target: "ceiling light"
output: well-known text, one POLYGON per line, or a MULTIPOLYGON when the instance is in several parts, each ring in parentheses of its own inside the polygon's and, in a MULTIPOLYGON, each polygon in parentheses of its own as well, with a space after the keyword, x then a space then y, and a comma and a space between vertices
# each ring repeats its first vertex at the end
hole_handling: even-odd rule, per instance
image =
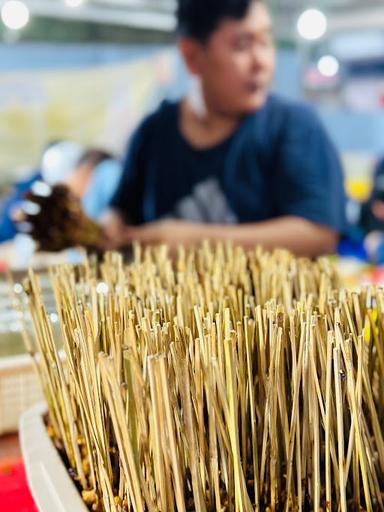
POLYGON ((21 29, 26 26, 29 20, 30 16, 28 8, 25 3, 20 0, 7 0, 3 5, 1 9, 1 18, 3 22, 6 27, 12 30, 17 30, 21 29))
POLYGON ((65 0, 66 5, 69 7, 74 8, 82 6, 84 4, 84 0, 65 0))
POLYGON ((317 66, 319 71, 323 76, 328 77, 333 77, 337 75, 340 69, 340 65, 338 60, 334 56, 330 55, 326 55, 326 56, 321 57, 319 61, 317 66))
POLYGON ((324 13, 316 9, 308 9, 301 14, 298 20, 297 25, 297 29, 299 34, 303 39, 310 40, 316 40, 321 38, 326 33, 327 27, 327 19, 324 13))

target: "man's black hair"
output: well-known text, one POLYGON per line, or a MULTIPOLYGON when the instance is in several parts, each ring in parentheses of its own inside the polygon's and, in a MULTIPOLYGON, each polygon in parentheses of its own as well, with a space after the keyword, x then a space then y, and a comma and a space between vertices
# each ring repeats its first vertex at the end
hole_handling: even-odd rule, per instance
POLYGON ((186 36, 191 37, 202 42, 206 42, 222 21, 227 18, 230 18, 239 20, 246 16, 246 15, 253 2, 261 0, 178 0, 177 12, 176 14, 177 18, 178 34, 181 36, 186 36))
POLYGON ((104 161, 109 159, 113 159, 115 157, 110 153, 101 149, 96 148, 92 148, 85 151, 81 156, 77 162, 77 166, 88 164, 94 167, 104 161))

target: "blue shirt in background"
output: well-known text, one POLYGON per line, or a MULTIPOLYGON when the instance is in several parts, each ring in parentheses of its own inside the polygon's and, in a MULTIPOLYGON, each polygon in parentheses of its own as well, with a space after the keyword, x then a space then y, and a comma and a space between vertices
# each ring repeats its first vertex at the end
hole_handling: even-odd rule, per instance
POLYGON ((13 239, 18 232, 17 223, 12 219, 12 215, 15 209, 21 206, 21 204, 25 197, 25 195, 30 189, 35 182, 42 179, 40 171, 34 171, 33 174, 24 180, 17 182, 13 187, 11 192, 8 197, 5 198, 0 208, 0 243, 13 239))
POLYGON ((224 223, 250 223, 286 216, 298 216, 329 227, 341 233, 345 226, 345 198, 341 166, 336 150, 316 115, 306 106, 285 100, 272 94, 262 109, 245 117, 233 136, 216 146, 205 150, 194 149, 184 138, 179 129, 179 103, 164 102, 157 111, 144 121, 133 136, 125 162, 122 178, 110 205, 121 213, 126 222, 140 224, 168 217, 184 219, 197 222, 224 223))
POLYGON ((84 210, 89 217, 93 219, 98 220, 106 210, 116 189, 121 177, 122 171, 122 165, 120 161, 113 159, 106 159, 101 162, 94 168, 92 176, 86 192, 82 199, 82 205, 84 210))

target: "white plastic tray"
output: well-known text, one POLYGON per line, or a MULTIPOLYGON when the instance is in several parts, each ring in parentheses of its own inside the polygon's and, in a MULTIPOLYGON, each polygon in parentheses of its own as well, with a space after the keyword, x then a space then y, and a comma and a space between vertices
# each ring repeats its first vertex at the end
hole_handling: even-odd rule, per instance
POLYGON ((45 403, 39 403, 22 415, 20 422, 20 441, 29 487, 39 512, 89 512, 82 500, 46 430, 43 420, 43 416, 46 411, 45 403))

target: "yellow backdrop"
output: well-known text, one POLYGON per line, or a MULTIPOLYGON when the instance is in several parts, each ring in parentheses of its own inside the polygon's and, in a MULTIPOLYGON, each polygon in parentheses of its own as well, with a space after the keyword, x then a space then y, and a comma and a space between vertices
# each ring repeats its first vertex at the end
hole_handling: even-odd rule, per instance
POLYGON ((10 174, 15 175, 24 166, 31 167, 38 162, 40 153, 47 142, 59 138, 71 139, 89 145, 99 145, 116 152, 122 151, 132 130, 148 107, 156 101, 163 82, 171 75, 163 70, 171 65, 171 56, 167 54, 158 54, 143 61, 75 70, 40 72, 23 72, 1 73, 0 78, 0 180, 5 181, 10 174))

